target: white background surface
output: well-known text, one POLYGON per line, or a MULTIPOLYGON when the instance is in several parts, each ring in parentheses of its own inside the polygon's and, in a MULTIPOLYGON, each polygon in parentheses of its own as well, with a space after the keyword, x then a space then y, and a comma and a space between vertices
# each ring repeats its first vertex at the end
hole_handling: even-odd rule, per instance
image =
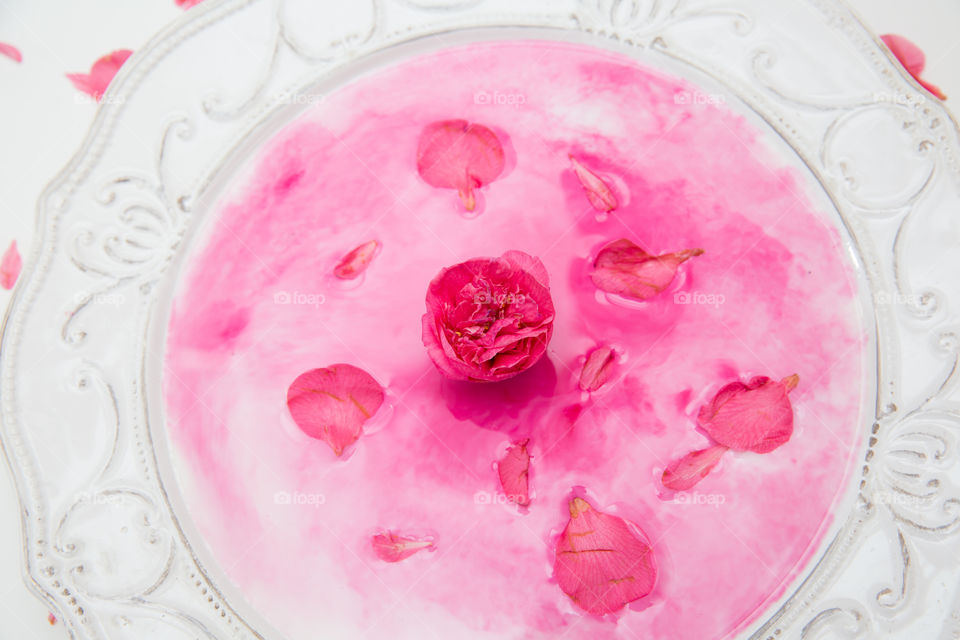
MULTIPOLYGON (((23 254, 28 256, 34 237, 34 211, 37 197, 47 182, 64 167, 84 137, 97 109, 93 100, 75 90, 63 74, 88 71, 92 61, 115 49, 136 49, 167 24, 183 15, 172 0, 0 0, 0 41, 18 46, 25 58, 21 65, 0 56, 0 252, 15 238, 23 254)), ((947 95, 960 102, 960 40, 956 32, 960 24, 960 0, 848 0, 875 33, 899 33, 919 44, 927 54, 926 79, 940 86, 947 95)), ((68 635, 61 623, 51 626, 47 620, 48 609, 26 589, 22 575, 20 518, 9 472, 0 461, 0 467, 0 537, 0 640, 66 639, 68 635)), ((6 306, 10 293, 0 291, 0 306, 6 306)))

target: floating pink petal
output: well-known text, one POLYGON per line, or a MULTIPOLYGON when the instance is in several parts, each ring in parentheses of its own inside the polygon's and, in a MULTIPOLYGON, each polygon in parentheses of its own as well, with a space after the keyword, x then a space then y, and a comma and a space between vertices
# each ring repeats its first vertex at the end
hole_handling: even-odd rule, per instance
POLYGON ((9 290, 13 288, 19 276, 22 266, 22 260, 15 240, 11 243, 0 261, 0 285, 4 289, 9 290))
POLYGON ((19 63, 22 62, 23 58, 21 52, 15 47, 7 43, 0 42, 0 54, 9 58, 19 63))
POLYGON ((925 81, 921 76, 925 68, 926 60, 925 55, 921 48, 903 36, 893 34, 881 35, 882 40, 898 60, 916 81, 928 91, 941 100, 945 101, 946 97, 940 88, 925 81))
POLYGON ((610 346, 599 346, 589 352, 579 378, 579 385, 582 391, 592 392, 601 388, 613 376, 616 366, 616 353, 610 346))
POLYGON ((204 0, 174 0, 177 6, 183 9, 189 9, 199 4, 204 0))
POLYGON ((523 440, 509 447, 504 457, 498 461, 497 470, 502 490, 508 501, 523 506, 530 505, 529 486, 529 470, 531 457, 527 449, 528 440, 523 440))
POLYGON ((701 407, 696 422, 714 441, 731 449, 759 453, 767 453, 779 447, 789 440, 793 431, 793 410, 788 395, 799 383, 799 377, 794 375, 777 382, 765 377, 755 377, 745 384, 739 381, 728 384, 719 391, 710 403, 701 407))
POLYGON ((110 83, 120 68, 133 53, 129 50, 116 50, 102 57, 94 63, 89 74, 67 74, 67 77, 77 89, 93 97, 99 101, 102 97, 110 83))
POLYGON ((338 364, 327 368, 315 369, 300 375, 288 389, 287 404, 294 421, 306 435, 326 442, 338 456, 361 435, 364 423, 378 411, 384 400, 384 390, 367 372, 348 364, 338 364))
POLYGON ((371 542, 376 555, 383 561, 393 563, 399 562, 425 549, 433 547, 433 541, 429 539, 403 536, 388 531, 384 533, 379 533, 373 536, 371 542))
POLYGON ((676 491, 683 491, 691 489, 712 471, 728 448, 721 445, 715 445, 706 449, 693 452, 671 463, 662 474, 662 483, 668 489, 676 491))
POLYGON ((503 146, 496 134, 490 129, 482 125, 469 123, 464 120, 438 121, 427 126, 421 135, 417 155, 417 165, 420 176, 431 186, 457 190, 467 211, 473 211, 476 207, 476 197, 474 191, 497 179, 505 169, 505 156, 503 146))
POLYGON ((598 211, 608 213, 614 211, 619 205, 617 197, 606 182, 571 155, 570 159, 573 171, 579 180, 591 205, 598 211))
POLYGON ((659 256, 652 256, 628 239, 620 239, 605 246, 597 256, 591 277, 596 286, 606 292, 637 300, 647 300, 659 294, 668 287, 675 277, 680 265, 691 258, 704 254, 703 249, 692 249, 659 256))
POLYGON ((358 277, 366 270, 378 251, 381 245, 377 240, 372 240, 357 247, 344 256, 336 266, 334 270, 334 275, 338 278, 348 280, 354 279, 358 277))
POLYGON ((624 519, 597 511, 584 499, 575 496, 569 503, 570 519, 557 542, 554 575, 561 589, 583 610, 594 615, 603 615, 617 612, 627 604, 648 595, 656 584, 657 571, 653 550, 644 532, 635 524, 624 519))

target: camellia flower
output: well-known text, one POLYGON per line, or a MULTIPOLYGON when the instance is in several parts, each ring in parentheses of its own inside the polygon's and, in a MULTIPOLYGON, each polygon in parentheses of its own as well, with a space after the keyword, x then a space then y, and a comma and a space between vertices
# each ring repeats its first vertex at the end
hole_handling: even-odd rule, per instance
POLYGON ((7 43, 0 42, 0 54, 9 58, 19 63, 22 62, 23 58, 21 52, 15 47, 7 43))
POLYGON ((288 389, 287 402, 291 415, 298 426, 306 435, 326 442, 338 457, 361 436, 363 424, 378 411, 384 400, 384 390, 367 372, 348 364, 338 364, 331 367, 311 370, 297 377, 288 389))
POLYGON ((607 183, 578 160, 573 155, 569 156, 573 170, 581 184, 588 199, 595 210, 606 213, 614 211, 619 205, 617 197, 607 183))
POLYGON ((905 37, 894 34, 881 35, 881 39, 913 78, 925 89, 941 100, 945 100, 946 96, 940 88, 926 81, 921 77, 925 68, 926 60, 924 52, 916 45, 905 37))
POLYGON ((341 259, 334 269, 334 274, 336 278, 348 280, 357 278, 364 272, 377 253, 381 245, 377 240, 372 240, 362 245, 358 246, 341 259))
POLYGON ((434 544, 432 539, 404 536, 399 535, 391 531, 375 534, 371 540, 374 551, 381 560, 392 563, 399 562, 425 549, 432 548, 434 544))
POLYGON ((454 380, 499 381, 515 376, 534 365, 544 354, 553 332, 554 306, 550 295, 548 273, 540 260, 520 251, 509 251, 499 259, 478 258, 442 270, 429 285, 426 301, 427 311, 422 320, 422 338, 431 359, 442 373, 454 380))
POLYGON ((77 89, 91 96, 99 101, 120 68, 133 53, 129 50, 116 50, 102 57, 94 63, 89 74, 67 74, 67 77, 77 89))
POLYGON ((657 577, 657 569, 652 547, 645 533, 634 523, 598 511, 584 499, 575 496, 568 503, 570 518, 557 542, 555 554, 554 575, 560 587, 580 608, 593 615, 603 615, 617 612, 627 604, 644 597, 653 590, 657 577))
POLYGON ((693 452, 671 463, 663 472, 662 481, 666 488, 681 491, 692 488, 713 469, 728 449, 758 453, 769 453, 789 441, 793 431, 793 409, 788 395, 799 383, 799 376, 793 375, 778 382, 766 377, 756 377, 745 383, 737 381, 724 386, 709 403, 700 408, 697 419, 698 426, 706 432, 715 443, 706 449, 693 452))
POLYGON ((652 256, 628 239, 621 239, 610 243, 601 249, 594 263, 591 278, 595 285, 601 290, 635 300, 647 300, 659 294, 669 286, 674 279, 680 265, 691 258, 705 253, 702 249, 693 249, 657 256, 652 256))
POLYGON ((14 239, 0 260, 0 287, 8 290, 13 288, 19 276, 22 266, 22 259, 17 247, 16 241, 14 239))
POLYGON ((503 457, 497 462, 497 471, 502 490, 508 501, 523 506, 530 505, 529 486, 529 470, 531 457, 527 448, 529 440, 525 439, 510 446, 503 457))
POLYGON ((417 165, 420 176, 430 185, 439 188, 456 189, 467 211, 474 211, 476 207, 475 190, 497 179, 505 169, 505 155, 503 146, 496 134, 490 129, 482 125, 469 123, 464 120, 447 120, 430 124, 422 131, 417 154, 417 165))

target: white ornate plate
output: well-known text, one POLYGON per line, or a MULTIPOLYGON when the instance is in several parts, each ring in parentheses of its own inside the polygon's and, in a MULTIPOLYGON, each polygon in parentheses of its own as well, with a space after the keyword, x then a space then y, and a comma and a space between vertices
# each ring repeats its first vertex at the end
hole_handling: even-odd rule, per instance
POLYGON ((866 322, 873 327, 874 416, 863 421, 863 460, 815 560, 743 636, 753 638, 954 638, 960 634, 960 469, 956 466, 960 409, 955 393, 960 339, 957 335, 960 255, 960 139, 952 116, 911 80, 849 10, 832 0, 386 0, 324 1, 208 0, 133 56, 110 88, 82 150, 44 192, 38 206, 40 236, 6 319, 2 347, 2 437, 21 500, 26 578, 78 638, 279 638, 234 590, 199 540, 172 482, 159 392, 169 291, 186 245, 224 182, 248 151, 319 96, 318 91, 383 60, 388 46, 426 51, 470 40, 538 35, 632 52, 647 63, 711 83, 739 100, 789 145, 832 201, 838 224, 869 291, 866 322))

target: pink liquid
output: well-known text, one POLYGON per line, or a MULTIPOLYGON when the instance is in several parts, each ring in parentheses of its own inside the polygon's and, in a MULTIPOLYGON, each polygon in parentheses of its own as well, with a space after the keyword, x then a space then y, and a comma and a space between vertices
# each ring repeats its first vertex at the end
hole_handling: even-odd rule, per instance
POLYGON ((860 418, 863 334, 853 304, 855 286, 837 233, 807 198, 803 177, 767 148, 768 137, 725 108, 674 98, 697 89, 611 53, 567 44, 528 42, 469 46, 405 62, 340 89, 273 140, 259 156, 251 178, 231 192, 206 243, 188 265, 169 325, 166 384, 169 423, 182 489, 193 518, 226 574, 269 621, 290 638, 662 638, 699 640, 724 637, 756 619, 811 557, 850 468, 860 418), (495 387, 448 382, 434 369, 420 343, 426 285, 441 268, 477 256, 497 256, 510 248, 539 256, 548 268, 558 316, 548 358, 521 377, 495 387), (581 613, 551 580, 554 540, 567 521, 566 501, 573 487, 584 487, 596 507, 637 522, 654 544, 661 575, 653 594, 604 621, 581 613), (739 377, 797 374, 802 382, 792 394, 797 428, 790 442, 770 454, 729 454, 694 491, 674 499, 657 486, 668 461, 709 443, 695 428, 695 412, 720 386, 739 377), (387 389, 387 401, 345 460, 299 431, 284 406, 287 387, 300 372, 341 362, 364 368, 387 389), (455 191, 435 189, 418 179, 415 162, 419 133, 431 121, 458 117, 494 128, 508 144, 508 173, 480 193, 481 215, 467 219, 455 191), (698 247, 706 253, 683 266, 674 287, 656 300, 628 307, 598 295, 587 274, 587 259, 604 243, 622 236, 660 253, 698 247), (524 513, 501 500, 493 464, 513 439, 531 438, 533 503, 524 513), (590 399, 576 389, 583 354, 598 343, 612 343, 626 356, 618 376, 590 399), (569 167, 570 152, 609 178, 622 208, 599 220, 569 167), (376 559, 369 536, 384 529, 436 536, 437 545, 395 565, 376 559), (347 251, 374 238, 384 246, 359 282, 335 281, 331 270, 347 251), (583 414, 571 425, 568 407, 580 403, 583 414))

